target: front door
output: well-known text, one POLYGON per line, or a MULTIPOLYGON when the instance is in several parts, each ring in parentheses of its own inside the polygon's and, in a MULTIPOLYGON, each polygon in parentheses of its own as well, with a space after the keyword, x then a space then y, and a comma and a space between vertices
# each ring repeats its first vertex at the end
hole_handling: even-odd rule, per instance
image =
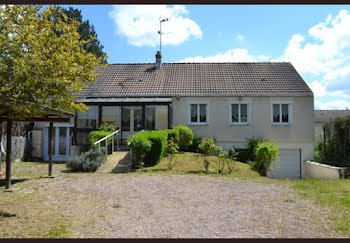
MULTIPOLYGON (((68 127, 53 127, 52 146, 52 160, 55 161, 67 161, 69 158, 69 147, 70 135, 69 137, 70 128, 68 127)), ((44 161, 48 161, 49 157, 48 150, 49 132, 49 128, 45 126, 45 133, 44 154, 44 161)))
POLYGON ((130 137, 135 133, 142 130, 143 129, 142 112, 142 106, 122 106, 121 117, 121 121, 122 139, 126 139, 130 137))

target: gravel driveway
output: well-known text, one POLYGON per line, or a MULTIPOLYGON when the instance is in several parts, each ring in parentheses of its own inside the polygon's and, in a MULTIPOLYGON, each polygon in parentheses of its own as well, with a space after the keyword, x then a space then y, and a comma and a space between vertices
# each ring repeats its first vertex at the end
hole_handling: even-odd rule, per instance
POLYGON ((46 193, 52 194, 46 200, 52 199, 50 203, 57 205, 70 205, 63 208, 65 214, 78 222, 69 227, 76 237, 134 237, 138 238, 167 237, 173 238, 180 237, 244 237, 341 237, 332 228, 333 224, 327 219, 327 212, 321 209, 310 201, 299 199, 293 191, 287 187, 275 184, 259 183, 243 180, 191 175, 117 175, 109 174, 99 178, 93 177, 83 177, 71 183, 60 179, 46 186, 46 193), (82 216, 86 217, 86 221, 81 221, 82 216))

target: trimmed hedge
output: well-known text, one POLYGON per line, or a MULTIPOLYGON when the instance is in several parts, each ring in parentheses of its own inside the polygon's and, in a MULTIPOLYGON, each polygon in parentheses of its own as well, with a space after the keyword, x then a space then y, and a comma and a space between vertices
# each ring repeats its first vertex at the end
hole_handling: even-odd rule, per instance
POLYGON ((173 128, 179 132, 179 137, 178 142, 179 148, 181 151, 185 151, 192 145, 194 136, 193 132, 189 127, 182 125, 180 125, 173 128))
MULTIPOLYGON (((115 127, 114 129, 113 125, 109 125, 105 123, 103 123, 98 130, 93 131, 89 133, 89 137, 90 145, 93 147, 97 147, 97 145, 94 145, 94 143, 103 138, 109 135, 115 131, 115 127)), ((107 139, 107 144, 111 143, 112 139, 112 137, 111 137, 107 139)), ((104 141, 103 143, 105 143, 104 141)))
POLYGON ((152 145, 150 150, 146 155, 144 162, 145 166, 152 166, 157 164, 164 156, 166 152, 167 140, 167 134, 165 131, 159 130, 157 131, 143 131, 140 133, 144 133, 147 138, 151 141, 152 145))
POLYGON ((162 130, 158 130, 156 131, 142 131, 135 134, 129 139, 130 147, 133 151, 133 153, 137 151, 138 154, 145 154, 143 161, 145 166, 152 166, 158 163, 162 159, 165 154, 166 150, 168 133, 162 130), (151 145, 150 149, 148 149, 150 143, 151 145))
POLYGON ((130 145, 130 147, 132 151, 132 164, 133 168, 138 168, 142 166, 142 163, 148 151, 150 151, 152 144, 152 142, 148 139, 144 133, 138 133, 134 135, 129 139, 130 145))

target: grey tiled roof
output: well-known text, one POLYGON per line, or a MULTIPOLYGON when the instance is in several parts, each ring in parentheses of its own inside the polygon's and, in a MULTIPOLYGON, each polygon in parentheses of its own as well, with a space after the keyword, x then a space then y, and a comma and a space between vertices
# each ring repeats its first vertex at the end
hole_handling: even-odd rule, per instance
POLYGON ((136 64, 111 64, 106 68, 98 68, 97 71, 100 75, 95 82, 90 84, 79 93, 78 96, 92 97, 115 96, 197 96, 230 96, 234 95, 245 96, 313 96, 313 93, 301 77, 290 63, 270 63, 264 62, 262 63, 163 63, 160 70, 154 69, 154 63, 136 64))
POLYGON ((343 118, 349 116, 350 116, 350 110, 316 110, 314 111, 315 117, 315 122, 320 123, 329 122, 332 120, 334 121, 336 117, 343 118))

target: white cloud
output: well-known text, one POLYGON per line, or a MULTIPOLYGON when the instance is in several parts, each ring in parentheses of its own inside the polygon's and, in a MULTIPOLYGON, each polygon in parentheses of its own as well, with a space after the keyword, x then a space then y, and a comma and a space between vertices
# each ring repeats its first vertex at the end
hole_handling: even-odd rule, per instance
POLYGON ((162 45, 178 45, 188 40, 191 36, 195 38, 201 38, 202 32, 197 23, 187 17, 188 12, 185 6, 179 5, 172 6, 160 5, 124 5, 122 6, 113 6, 113 10, 109 12, 109 16, 113 19, 117 27, 117 33, 126 37, 129 43, 136 46, 155 46, 159 44, 159 37, 158 33, 159 27, 159 17, 168 18, 169 22, 163 22, 162 27, 162 32, 168 34, 164 34, 162 40, 162 45))
POLYGON ((260 54, 257 58, 260 60, 258 61, 267 61, 271 58, 269 56, 261 55, 260 54))
POLYGON ((329 84, 327 88, 331 91, 337 90, 350 91, 350 66, 346 66, 344 67, 338 68, 333 71, 330 72, 325 75, 324 78, 329 84))
POLYGON ((326 20, 311 27, 308 32, 310 38, 314 40, 314 42, 306 41, 304 36, 295 33, 290 40, 287 47, 279 60, 288 61, 295 65, 296 69, 302 73, 309 73, 317 75, 323 73, 329 72, 347 60, 343 52, 344 49, 350 47, 350 14, 345 10, 341 10, 336 17, 329 15, 326 20))
POLYGON ((324 84, 316 80, 308 84, 309 86, 312 91, 313 91, 314 95, 316 98, 321 97, 328 97, 332 96, 336 98, 340 98, 338 97, 345 98, 350 98, 350 95, 349 95, 345 92, 342 90, 329 91, 327 88, 328 88, 328 83, 324 84))
POLYGON ((202 57, 204 56, 189 57, 179 61, 180 62, 256 62, 257 58, 249 54, 247 49, 231 49, 224 53, 220 53, 212 56, 202 57))
POLYGON ((242 41, 243 41, 245 37, 243 36, 245 35, 240 34, 239 33, 236 37, 237 40, 242 41))
POLYGON ((328 110, 339 110, 346 109, 346 108, 350 109, 350 102, 346 100, 336 100, 332 101, 324 102, 317 100, 315 100, 315 109, 328 110))

